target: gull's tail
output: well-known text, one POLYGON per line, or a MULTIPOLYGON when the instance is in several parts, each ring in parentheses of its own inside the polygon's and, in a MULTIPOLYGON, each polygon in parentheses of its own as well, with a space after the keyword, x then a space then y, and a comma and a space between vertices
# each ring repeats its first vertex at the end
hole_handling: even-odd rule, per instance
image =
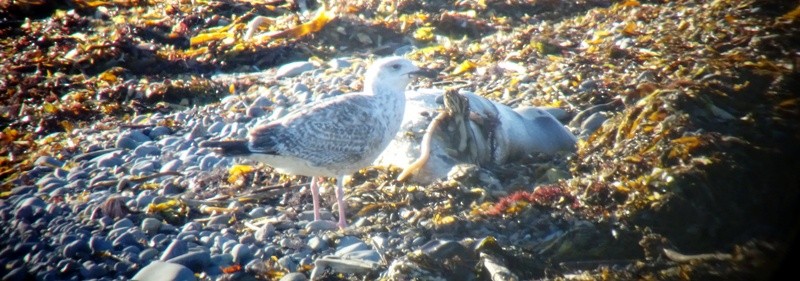
POLYGON ((244 140, 226 140, 224 141, 204 141, 199 144, 200 147, 211 148, 217 153, 228 156, 244 155, 251 154, 251 152, 248 146, 248 141, 244 140))

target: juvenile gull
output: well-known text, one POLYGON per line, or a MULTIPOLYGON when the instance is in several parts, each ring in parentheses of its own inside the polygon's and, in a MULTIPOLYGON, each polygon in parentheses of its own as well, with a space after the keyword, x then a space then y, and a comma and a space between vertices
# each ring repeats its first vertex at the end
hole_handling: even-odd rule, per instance
POLYGON ((248 140, 209 141, 201 143, 200 147, 215 147, 220 154, 231 156, 242 156, 268 164, 281 173, 310 176, 315 220, 320 220, 318 182, 321 177, 336 177, 337 181, 336 195, 338 204, 339 219, 338 224, 341 228, 347 227, 343 197, 343 177, 370 165, 387 146, 399 130, 403 117, 405 105, 405 89, 411 79, 410 75, 421 75, 430 76, 431 72, 421 69, 408 60, 401 57, 390 57, 377 60, 367 71, 365 77, 364 88, 362 92, 341 95, 310 104, 279 119, 265 124, 258 125, 249 131, 248 140))

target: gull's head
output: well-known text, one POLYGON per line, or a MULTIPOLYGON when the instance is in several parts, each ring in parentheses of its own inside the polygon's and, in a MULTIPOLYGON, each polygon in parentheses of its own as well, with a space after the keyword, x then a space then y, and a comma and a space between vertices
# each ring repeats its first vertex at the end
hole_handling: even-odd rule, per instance
POLYGON ((404 90, 406 86, 410 83, 412 75, 418 75, 431 77, 434 74, 428 70, 419 68, 409 60, 402 57, 395 56, 378 59, 372 64, 367 71, 365 79, 365 86, 374 86, 374 83, 379 83, 385 87, 390 87, 395 89, 404 90))

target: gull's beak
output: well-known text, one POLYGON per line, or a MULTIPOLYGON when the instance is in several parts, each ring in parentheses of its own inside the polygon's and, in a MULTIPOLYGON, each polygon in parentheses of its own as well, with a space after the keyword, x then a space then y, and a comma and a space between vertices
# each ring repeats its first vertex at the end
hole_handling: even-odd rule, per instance
POLYGON ((412 71, 408 73, 409 75, 426 77, 429 78, 435 78, 438 76, 438 72, 434 70, 430 69, 420 68, 419 69, 412 71))

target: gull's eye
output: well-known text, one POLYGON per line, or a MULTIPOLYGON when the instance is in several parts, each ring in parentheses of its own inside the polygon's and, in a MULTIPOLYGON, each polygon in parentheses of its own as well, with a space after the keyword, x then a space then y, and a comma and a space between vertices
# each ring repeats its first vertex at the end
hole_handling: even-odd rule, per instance
POLYGON ((399 64, 393 64, 392 63, 391 68, 395 70, 399 70, 401 69, 401 65, 399 64))

